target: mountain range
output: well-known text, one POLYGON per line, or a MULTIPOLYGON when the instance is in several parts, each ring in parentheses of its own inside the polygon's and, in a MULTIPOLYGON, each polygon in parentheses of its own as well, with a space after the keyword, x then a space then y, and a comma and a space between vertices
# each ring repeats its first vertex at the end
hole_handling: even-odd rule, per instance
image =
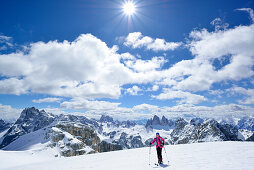
POLYGON ((155 115, 152 119, 148 119, 145 125, 138 124, 134 121, 121 121, 115 120, 111 117, 103 114, 99 120, 94 119, 90 119, 84 116, 68 115, 55 115, 32 107, 24 109, 21 113, 19 118, 14 123, 10 123, 0 120, 0 129, 2 132, 0 138, 0 149, 5 150, 33 150, 38 151, 53 150, 54 156, 73 156, 100 152, 104 152, 148 146, 150 142, 155 136, 155 132, 159 132, 162 137, 165 138, 166 144, 181 144, 205 142, 220 141, 254 141, 254 117, 246 117, 232 121, 208 119, 194 118, 187 120, 183 118, 167 119, 164 115, 161 119, 155 115))

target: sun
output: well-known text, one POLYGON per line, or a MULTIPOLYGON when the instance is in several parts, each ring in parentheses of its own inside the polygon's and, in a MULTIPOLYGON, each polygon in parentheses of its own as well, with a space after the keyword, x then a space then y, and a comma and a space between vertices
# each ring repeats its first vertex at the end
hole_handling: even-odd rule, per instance
POLYGON ((134 14, 136 10, 135 4, 134 3, 129 1, 129 2, 124 3, 122 9, 123 7, 123 11, 126 15, 130 15, 129 16, 134 14))

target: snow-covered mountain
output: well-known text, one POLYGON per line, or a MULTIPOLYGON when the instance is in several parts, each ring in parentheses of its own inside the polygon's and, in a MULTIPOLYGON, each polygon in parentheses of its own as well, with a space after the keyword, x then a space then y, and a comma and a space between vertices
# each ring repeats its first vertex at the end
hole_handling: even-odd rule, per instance
POLYGON ((9 128, 10 128, 11 125, 12 124, 1 119, 0 120, 0 133, 4 131, 9 128))
POLYGON ((123 121, 114 120, 113 118, 103 114, 99 120, 86 118, 85 116, 65 115, 55 115, 47 113, 43 110, 40 111, 33 107, 31 108, 27 108, 22 111, 20 116, 17 120, 2 137, 0 135, 0 149, 16 151, 33 150, 39 151, 52 150, 55 156, 74 156, 99 152, 103 152, 142 147, 148 146, 150 142, 155 136, 155 132, 159 132, 161 136, 165 138, 166 144, 181 144, 216 141, 253 141, 253 131, 249 128, 253 126, 251 119, 244 118, 244 120, 248 120, 247 123, 240 119, 236 124, 229 124, 224 121, 217 121, 213 119, 208 119, 204 120, 200 118, 194 118, 187 121, 183 118, 167 119, 164 115, 161 119, 155 115, 152 119, 148 119, 145 125, 136 124, 136 122, 127 120, 123 121))
POLYGON ((149 128, 156 129, 163 129, 168 130, 173 129, 175 125, 175 121, 170 119, 169 121, 165 116, 164 117, 163 115, 161 120, 156 114, 152 119, 147 120, 147 122, 145 126, 148 130, 149 128))

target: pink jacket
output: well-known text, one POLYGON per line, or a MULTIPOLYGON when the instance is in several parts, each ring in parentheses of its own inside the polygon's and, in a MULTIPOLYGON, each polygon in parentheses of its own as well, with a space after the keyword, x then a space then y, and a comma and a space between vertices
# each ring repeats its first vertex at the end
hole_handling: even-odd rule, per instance
POLYGON ((158 147, 162 148, 164 147, 160 144, 163 144, 164 146, 165 140, 161 137, 160 136, 155 138, 154 138, 152 142, 150 143, 153 144, 156 140, 157 145, 156 143, 156 148, 158 148, 158 147))

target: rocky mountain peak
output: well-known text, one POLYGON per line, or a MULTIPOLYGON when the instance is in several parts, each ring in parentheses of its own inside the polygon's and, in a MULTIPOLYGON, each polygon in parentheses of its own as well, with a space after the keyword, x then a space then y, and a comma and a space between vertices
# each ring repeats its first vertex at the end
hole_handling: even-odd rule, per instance
POLYGON ((49 125, 53 122, 55 117, 51 114, 50 113, 46 113, 44 110, 40 111, 37 109, 33 107, 29 108, 27 108, 22 111, 20 116, 17 120, 4 136, 4 138, 1 144, 0 143, 0 148, 7 146, 10 143, 17 139, 19 136, 35 131, 45 127, 49 125))
POLYGON ((191 118, 190 124, 195 125, 201 126, 200 125, 205 121, 203 119, 199 118, 193 118, 192 120, 191 118))
POLYGON ((160 125, 160 118, 156 115, 155 114, 152 120, 152 125, 160 125))
POLYGON ((99 121, 102 122, 106 123, 109 122, 114 122, 113 118, 107 115, 102 115, 99 121))
POLYGON ((0 133, 5 130, 9 128, 11 124, 1 119, 0 120, 0 133))

